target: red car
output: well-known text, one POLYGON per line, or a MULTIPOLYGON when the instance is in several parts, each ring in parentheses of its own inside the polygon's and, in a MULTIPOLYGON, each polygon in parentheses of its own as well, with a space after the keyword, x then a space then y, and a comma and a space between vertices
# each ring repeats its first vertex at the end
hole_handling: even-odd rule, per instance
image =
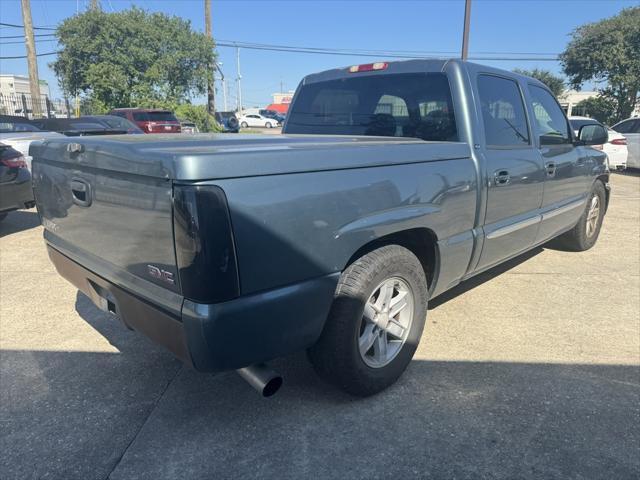
POLYGON ((159 109, 125 108, 120 108, 109 111, 109 115, 115 115, 126 119, 134 123, 138 126, 146 133, 181 133, 181 128, 180 123, 171 111, 159 109))

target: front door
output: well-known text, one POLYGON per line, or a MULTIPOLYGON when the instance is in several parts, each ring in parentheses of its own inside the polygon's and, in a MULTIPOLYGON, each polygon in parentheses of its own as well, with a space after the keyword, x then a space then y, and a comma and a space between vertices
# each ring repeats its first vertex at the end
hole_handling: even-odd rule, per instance
POLYGON ((542 160, 532 140, 521 87, 515 79, 481 73, 477 78, 477 87, 481 108, 481 114, 484 130, 484 140, 483 153, 485 160, 488 189, 484 229, 485 239, 477 269, 485 269, 529 248, 535 241, 541 217, 539 211, 542 201, 544 176, 542 160))
POLYGON ((537 240, 539 242, 549 239, 576 224, 584 208, 586 196, 590 190, 591 174, 593 160, 587 147, 574 147, 571 127, 564 113, 555 98, 545 87, 528 84, 530 98, 529 105, 534 126, 535 140, 544 165, 545 179, 542 209, 542 221, 537 240))

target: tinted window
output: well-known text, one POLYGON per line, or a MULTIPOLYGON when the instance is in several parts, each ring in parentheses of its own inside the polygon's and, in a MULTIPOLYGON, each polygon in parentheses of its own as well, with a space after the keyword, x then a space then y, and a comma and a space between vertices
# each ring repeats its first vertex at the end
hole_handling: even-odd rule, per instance
POLYGON ((612 127, 616 132, 623 133, 638 133, 638 129, 637 126, 640 126, 640 121, 635 120, 631 119, 622 122, 612 127))
POLYGON ((150 121, 159 122, 177 122, 177 120, 173 114, 173 113, 166 111, 167 112, 162 111, 158 112, 148 112, 148 116, 150 121))
POLYGON ((529 135, 523 101, 518 84, 514 81, 499 77, 481 74, 478 78, 478 86, 487 146, 523 146, 529 144, 529 135))
POLYGON ((146 112, 135 112, 132 114, 133 116, 134 121, 149 121, 149 118, 146 112))
POLYGON ((36 132, 41 130, 34 125, 27 123, 16 122, 10 121, 0 121, 0 133, 19 132, 36 132))
MULTIPOLYGON (((550 92, 543 88, 531 85, 529 85, 537 130, 540 136, 540 141, 541 145, 549 145, 566 144, 571 143, 572 139, 568 127, 566 118, 562 110, 557 102, 550 92)), ((597 123, 591 120, 590 124, 597 123)))
POLYGON ((446 75, 439 73, 417 73, 413 74, 400 74, 352 76, 335 80, 304 85, 299 92, 287 120, 286 133, 305 133, 410 137, 436 141, 457 141, 458 139, 449 85, 446 75))
POLYGON ((141 132, 143 131, 134 124, 123 118, 117 117, 110 116, 106 117, 103 117, 99 119, 111 128, 127 130, 128 131, 137 131, 141 132))

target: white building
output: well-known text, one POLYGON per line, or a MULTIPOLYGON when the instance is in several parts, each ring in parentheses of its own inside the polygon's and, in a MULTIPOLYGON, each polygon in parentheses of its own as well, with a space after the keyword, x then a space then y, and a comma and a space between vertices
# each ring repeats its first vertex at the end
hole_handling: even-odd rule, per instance
MULTIPOLYGON (((24 75, 0 74, 0 93, 4 96, 19 95, 24 94, 30 97, 29 77, 24 75)), ((41 97, 46 97, 50 98, 50 92, 48 83, 44 80, 40 80, 39 83, 41 97)))
POLYGON ((598 92, 594 91, 586 91, 566 90, 563 94, 558 97, 558 100, 563 109, 566 111, 568 116, 579 116, 584 114, 584 112, 574 111, 574 107, 580 102, 586 99, 598 96, 598 92))

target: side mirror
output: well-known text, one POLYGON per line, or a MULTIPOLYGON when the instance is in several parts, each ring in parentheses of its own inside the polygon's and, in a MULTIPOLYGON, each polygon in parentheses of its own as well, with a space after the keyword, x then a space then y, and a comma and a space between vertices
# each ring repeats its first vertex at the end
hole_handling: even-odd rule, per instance
POLYGON ((581 127, 578 133, 578 137, 580 141, 583 145, 601 145, 605 144, 608 140, 608 133, 605 127, 601 125, 597 124, 589 124, 581 127))

